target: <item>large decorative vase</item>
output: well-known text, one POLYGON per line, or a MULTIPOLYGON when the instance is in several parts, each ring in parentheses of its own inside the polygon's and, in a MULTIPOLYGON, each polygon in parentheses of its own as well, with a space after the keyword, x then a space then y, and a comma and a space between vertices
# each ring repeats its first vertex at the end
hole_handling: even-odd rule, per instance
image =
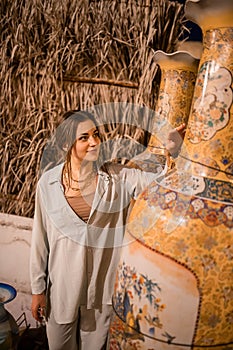
POLYGON ((167 158, 166 151, 163 142, 170 128, 174 128, 183 123, 187 123, 189 115, 193 94, 198 66, 199 61, 199 57, 194 56, 190 47, 186 46, 186 51, 178 51, 169 54, 159 50, 155 52, 154 58, 161 70, 161 76, 159 92, 152 129, 152 133, 146 151, 134 158, 133 161, 139 167, 146 171, 157 171, 156 163, 164 166, 167 158))
POLYGON ((18 336, 19 330, 16 322, 13 317, 5 308, 5 304, 8 303, 13 300, 16 296, 16 291, 11 285, 4 283, 0 283, 0 349, 3 350, 12 350, 16 349, 17 345, 18 336))
POLYGON ((199 66, 190 115, 185 140, 176 164, 176 171, 168 176, 160 183, 154 182, 140 195, 131 213, 122 250, 122 255, 118 268, 113 299, 114 316, 111 323, 109 349, 148 349, 164 350, 203 349, 228 350, 233 349, 233 193, 233 122, 232 91, 233 57, 233 1, 201 1, 187 4, 187 16, 191 12, 193 21, 197 15, 203 32, 204 47, 199 66))

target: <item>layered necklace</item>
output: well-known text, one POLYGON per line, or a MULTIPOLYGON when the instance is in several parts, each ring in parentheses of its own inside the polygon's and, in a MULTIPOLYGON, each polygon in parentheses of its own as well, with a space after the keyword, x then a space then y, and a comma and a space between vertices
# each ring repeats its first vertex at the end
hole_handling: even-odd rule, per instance
POLYGON ((97 175, 93 168, 92 173, 88 173, 85 179, 81 180, 74 179, 72 176, 72 171, 69 177, 69 174, 67 164, 66 162, 63 168, 63 177, 64 183, 67 189, 70 189, 77 193, 75 194, 80 196, 83 190, 89 188, 94 182, 95 184, 96 175, 97 175), (72 186, 72 182, 76 185, 77 186, 72 186))

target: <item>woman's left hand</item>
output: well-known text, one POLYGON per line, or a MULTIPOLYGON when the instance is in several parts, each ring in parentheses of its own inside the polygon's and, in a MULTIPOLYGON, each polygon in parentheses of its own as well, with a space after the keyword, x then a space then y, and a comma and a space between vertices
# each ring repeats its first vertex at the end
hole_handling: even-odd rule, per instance
POLYGON ((45 315, 46 303, 46 298, 45 293, 40 293, 42 294, 36 294, 32 295, 32 299, 31 308, 32 314, 35 319, 41 323, 42 322, 45 315))

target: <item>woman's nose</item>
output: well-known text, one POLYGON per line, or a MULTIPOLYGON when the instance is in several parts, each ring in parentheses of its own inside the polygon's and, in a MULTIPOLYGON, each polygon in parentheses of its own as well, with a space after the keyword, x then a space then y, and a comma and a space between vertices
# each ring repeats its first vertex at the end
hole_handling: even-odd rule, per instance
POLYGON ((97 143, 97 139, 92 136, 90 136, 89 139, 89 144, 90 146, 94 146, 97 145, 98 141, 97 143))

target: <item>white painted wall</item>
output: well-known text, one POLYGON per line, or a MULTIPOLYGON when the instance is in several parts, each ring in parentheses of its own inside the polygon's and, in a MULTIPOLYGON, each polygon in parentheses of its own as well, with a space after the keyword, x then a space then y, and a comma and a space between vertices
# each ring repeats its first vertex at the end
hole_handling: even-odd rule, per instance
POLYGON ((5 305, 5 307, 12 315, 16 320, 25 311, 27 321, 32 327, 36 327, 36 321, 32 318, 30 309, 31 299, 30 281, 29 272, 29 261, 30 251, 31 235, 33 219, 0 213, 0 282, 7 283, 13 286, 17 291, 17 295, 15 299, 5 305))

